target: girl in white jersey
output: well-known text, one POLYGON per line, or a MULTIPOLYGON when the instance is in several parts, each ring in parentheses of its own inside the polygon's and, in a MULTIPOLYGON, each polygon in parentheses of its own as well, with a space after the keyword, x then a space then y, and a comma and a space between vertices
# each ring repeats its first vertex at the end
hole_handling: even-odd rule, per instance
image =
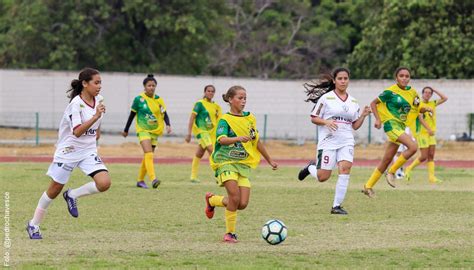
POLYGON ((73 169, 79 167, 86 175, 91 176, 93 180, 76 189, 69 189, 63 193, 69 213, 74 217, 78 217, 77 198, 84 196, 106 191, 111 186, 111 180, 108 171, 98 155, 96 143, 100 136, 100 124, 105 108, 102 98, 99 94, 101 87, 101 77, 97 70, 90 68, 85 68, 79 73, 79 78, 72 81, 69 96, 71 100, 64 113, 59 126, 59 136, 53 161, 49 167, 47 174, 51 179, 48 189, 42 194, 32 219, 28 221, 26 229, 31 239, 42 239, 39 226, 43 219, 50 204, 59 194, 64 186, 68 181, 73 169))
POLYGON ((334 168, 337 164, 339 172, 331 214, 348 214, 341 206, 344 199, 348 187, 354 152, 354 147, 355 143, 353 134, 353 130, 357 130, 363 123, 366 116, 370 114, 370 108, 366 105, 361 115, 357 100, 347 93, 347 89, 349 82, 349 70, 345 68, 337 68, 333 71, 332 76, 326 75, 316 84, 306 82, 305 86, 308 97, 307 101, 311 101, 316 104, 311 114, 311 123, 318 125, 318 141, 316 162, 312 161, 299 172, 298 179, 302 180, 310 174, 316 178, 319 182, 323 182, 329 179, 334 168))

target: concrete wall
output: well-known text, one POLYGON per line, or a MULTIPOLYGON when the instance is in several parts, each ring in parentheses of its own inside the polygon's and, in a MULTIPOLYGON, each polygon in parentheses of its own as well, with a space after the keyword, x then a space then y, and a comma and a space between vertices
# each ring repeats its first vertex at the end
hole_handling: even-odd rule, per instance
MULTIPOLYGON (((215 84, 217 91, 215 100, 227 111, 227 106, 222 100, 221 95, 231 86, 236 84, 244 86, 247 90, 248 98, 246 110, 253 112, 257 117, 260 132, 263 133, 264 115, 267 114, 267 136, 271 138, 288 139, 314 139, 316 135, 316 127, 309 122, 309 114, 313 104, 304 102, 303 81, 277 80, 265 80, 246 78, 163 76, 156 75, 158 83, 157 92, 166 102, 175 135, 181 136, 186 132, 188 118, 194 102, 202 96, 203 86, 207 84, 215 84)), ((61 72, 41 70, 0 70, 0 126, 35 127, 35 112, 39 112, 41 128, 57 128, 61 116, 68 102, 66 92, 71 80, 77 77, 78 72, 61 72)), ((426 85, 433 86, 448 95, 449 101, 438 108, 438 138, 447 140, 450 135, 468 131, 467 114, 474 113, 474 80, 422 80, 414 79, 411 84, 420 91, 426 85)), ((142 81, 146 74, 113 73, 105 72, 101 74, 103 82, 101 94, 104 96, 107 109, 106 117, 103 122, 103 131, 118 132, 122 130, 128 116, 132 99, 142 91, 142 81)), ((360 101, 361 106, 368 104, 386 87, 394 83, 390 80, 351 80, 348 92, 360 101)), ((355 134, 360 142, 366 142, 369 129, 368 120, 355 134)), ((372 142, 380 142, 384 140, 383 132, 371 128, 372 142)))

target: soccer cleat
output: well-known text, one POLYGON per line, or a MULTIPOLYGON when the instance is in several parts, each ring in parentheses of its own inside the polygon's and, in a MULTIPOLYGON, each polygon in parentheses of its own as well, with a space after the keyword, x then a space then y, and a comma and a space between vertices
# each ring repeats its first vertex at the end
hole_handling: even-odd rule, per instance
POLYGON ((410 181, 411 180, 412 172, 411 170, 406 170, 405 175, 405 177, 406 181, 410 181))
POLYGON ((387 173, 386 176, 386 180, 389 185, 393 188, 396 188, 395 177, 396 176, 392 173, 387 173))
POLYGON ((152 186, 155 190, 161 183, 161 181, 157 179, 156 179, 152 181, 152 186))
POLYGON ((190 182, 195 184, 200 183, 200 180, 196 179, 191 179, 190 182))
POLYGON ((30 238, 30 239, 37 240, 42 239, 42 237, 39 226, 38 225, 34 225, 32 226, 28 220, 27 223, 26 229, 30 238))
POLYGON ((332 208, 330 213, 333 214, 346 215, 348 214, 347 211, 345 211, 341 206, 337 206, 332 208))
POLYGON ((301 181, 305 179, 310 173, 308 169, 310 167, 308 166, 314 165, 316 164, 314 160, 312 161, 311 161, 302 169, 300 171, 298 175, 298 179, 301 181))
POLYGON ((226 233, 224 236, 224 237, 223 241, 227 243, 236 243, 238 242, 237 237, 237 235, 232 233, 226 233))
POLYGON ((138 181, 136 186, 140 188, 147 189, 148 189, 148 187, 144 181, 138 181))
POLYGON ((206 205, 205 212, 206 215, 208 219, 212 219, 214 215, 214 211, 215 207, 211 206, 209 200, 214 194, 207 192, 205 196, 206 205))
POLYGON ((370 198, 374 198, 375 197, 375 193, 372 188, 366 188, 365 185, 362 191, 361 189, 361 192, 370 198))
POLYGON ((65 200, 67 204, 68 210, 71 216, 75 217, 76 218, 78 217, 77 200, 69 196, 69 193, 70 189, 69 189, 63 193, 63 197, 65 200))
POLYGON ((442 183, 443 181, 435 177, 434 179, 430 179, 429 182, 432 184, 442 183))

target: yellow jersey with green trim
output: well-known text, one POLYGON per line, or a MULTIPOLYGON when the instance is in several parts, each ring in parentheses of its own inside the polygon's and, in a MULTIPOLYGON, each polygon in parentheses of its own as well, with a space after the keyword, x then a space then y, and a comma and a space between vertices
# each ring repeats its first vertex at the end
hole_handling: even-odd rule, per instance
MULTIPOLYGON (((434 101, 427 101, 429 102, 421 101, 421 106, 423 107, 427 107, 431 108, 432 112, 426 112, 422 114, 422 116, 424 120, 432 131, 435 132, 436 130, 436 112, 437 100, 432 100, 434 101)), ((422 125, 421 124, 417 118, 416 126, 417 125, 417 132, 423 135, 429 135, 427 129, 422 125)))
POLYGON ((389 87, 378 96, 380 103, 377 104, 377 109, 382 123, 389 121, 394 121, 402 124, 403 128, 406 126, 412 127, 414 124, 420 108, 420 99, 416 90, 409 86, 404 89, 402 89, 396 84, 389 87))
POLYGON ((162 98, 157 95, 152 96, 154 97, 149 97, 144 93, 134 98, 132 105, 131 110, 136 113, 136 131, 137 133, 145 131, 153 134, 160 135, 162 134, 165 126, 164 119, 164 114, 166 111, 166 106, 162 98))
POLYGON ((195 122, 194 120, 192 131, 195 136, 199 137, 199 134, 203 132, 208 132, 211 134, 211 138, 215 139, 215 131, 217 126, 217 122, 220 117, 222 113, 221 108, 217 103, 208 101, 207 99, 203 98, 195 103, 193 109, 192 113, 196 115, 195 122))
POLYGON ((224 167, 231 167, 227 165, 243 165, 243 167, 252 168, 256 168, 260 162, 261 156, 257 148, 257 144, 259 139, 259 134, 256 127, 256 119, 254 115, 248 112, 243 112, 242 116, 236 116, 229 113, 224 114, 220 119, 217 126, 216 135, 217 139, 215 145, 214 150, 211 156, 211 167, 217 172, 224 167), (251 140, 247 142, 239 142, 229 145, 222 145, 217 141, 222 137, 238 137, 240 136, 249 136, 251 140))

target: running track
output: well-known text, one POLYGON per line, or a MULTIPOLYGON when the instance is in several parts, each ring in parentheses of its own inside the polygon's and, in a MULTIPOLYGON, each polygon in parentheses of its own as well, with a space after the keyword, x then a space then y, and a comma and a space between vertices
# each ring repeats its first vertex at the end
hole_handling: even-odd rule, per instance
MULTIPOLYGON (((49 163, 52 161, 52 157, 48 156, 0 156, 0 163, 9 162, 40 162, 49 163)), ((435 165, 450 168, 474 168, 474 161, 454 160, 437 160, 435 165)), ((104 157, 102 158, 105 163, 120 163, 124 164, 131 163, 140 164, 142 160, 142 157, 104 157)), ((190 164, 193 160, 190 158, 181 158, 155 158, 155 163, 162 164, 190 164)), ((307 164, 308 160, 298 159, 277 159, 275 160, 279 165, 290 166, 303 166, 307 164)), ((356 159, 354 162, 354 166, 367 167, 375 167, 378 163, 379 160, 371 159, 356 159)), ((203 159, 201 163, 207 163, 207 159, 203 159)), ((266 161, 262 159, 262 163, 266 163, 266 161)))

